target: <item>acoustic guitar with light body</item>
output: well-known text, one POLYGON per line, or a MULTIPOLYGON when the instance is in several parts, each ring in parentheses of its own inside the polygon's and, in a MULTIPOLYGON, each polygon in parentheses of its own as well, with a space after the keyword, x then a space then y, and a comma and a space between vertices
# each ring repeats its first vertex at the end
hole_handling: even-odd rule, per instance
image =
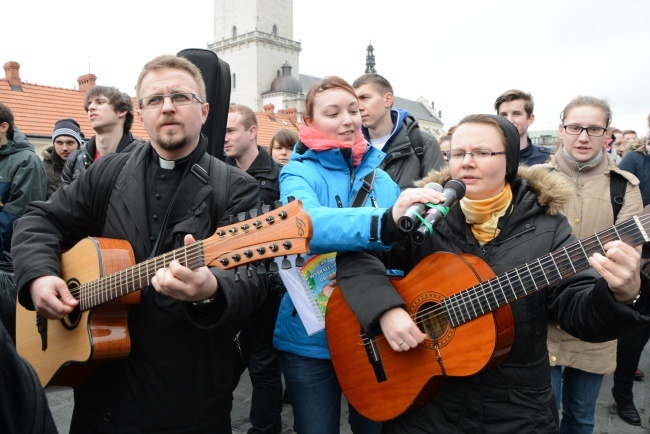
MULTIPOLYGON (((123 240, 86 237, 61 256, 61 276, 79 303, 74 311, 60 320, 50 320, 17 304, 16 323, 16 347, 19 354, 29 361, 34 368, 43 386, 58 385, 77 387, 89 379, 102 362, 126 358, 130 352, 130 339, 127 324, 128 311, 140 301, 140 289, 148 287, 157 270, 166 267, 175 259, 192 270, 205 266, 229 269, 244 266, 249 277, 255 272, 266 273, 265 264, 259 264, 256 270, 252 263, 273 257, 308 252, 312 231, 311 219, 297 199, 265 214, 250 212, 254 217, 236 224, 219 228, 210 238, 202 240, 134 265, 134 255, 130 244, 123 240)), ((272 261, 270 268, 278 266, 272 261)), ((240 273, 235 269, 237 280, 240 273)))

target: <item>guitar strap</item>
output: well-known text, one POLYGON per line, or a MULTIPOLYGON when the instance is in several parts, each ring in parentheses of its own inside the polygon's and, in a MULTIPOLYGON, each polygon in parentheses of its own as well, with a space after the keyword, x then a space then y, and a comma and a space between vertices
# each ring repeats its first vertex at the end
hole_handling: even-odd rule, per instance
POLYGON ((160 247, 161 240, 164 239, 165 231, 168 221, 172 222, 182 217, 191 206, 200 189, 211 187, 212 196, 210 200, 210 211, 211 231, 215 230, 226 209, 229 186, 228 180, 231 167, 205 152, 197 163, 191 168, 190 173, 181 182, 172 199, 162 222, 161 230, 158 236, 150 257, 156 256, 160 247))

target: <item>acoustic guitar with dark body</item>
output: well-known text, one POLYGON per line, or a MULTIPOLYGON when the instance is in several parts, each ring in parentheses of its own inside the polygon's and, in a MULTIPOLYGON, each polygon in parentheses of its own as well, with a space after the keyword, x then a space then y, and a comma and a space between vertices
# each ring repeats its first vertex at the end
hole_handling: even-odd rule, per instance
POLYGON ((337 377, 347 399, 361 414, 375 421, 391 420, 409 411, 419 409, 431 400, 447 376, 470 376, 494 367, 508 356, 514 337, 514 322, 509 304, 590 267, 588 257, 597 252, 605 254, 603 244, 618 239, 634 247, 650 240, 650 215, 641 215, 497 276, 483 260, 470 254, 436 253, 425 258, 405 277, 391 282, 405 302, 409 313, 427 338, 415 348, 405 352, 394 352, 383 335, 370 337, 365 334, 339 289, 335 289, 328 302, 325 322, 328 345, 337 377))

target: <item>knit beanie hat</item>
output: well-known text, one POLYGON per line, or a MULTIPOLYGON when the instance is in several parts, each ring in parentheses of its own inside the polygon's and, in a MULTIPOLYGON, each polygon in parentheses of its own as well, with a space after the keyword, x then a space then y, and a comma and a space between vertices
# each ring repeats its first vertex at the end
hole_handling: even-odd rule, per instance
POLYGON ((54 130, 52 136, 52 141, 54 142, 58 136, 69 136, 74 138, 78 143, 80 149, 83 144, 82 135, 79 124, 75 120, 71 118, 67 118, 59 120, 55 123, 54 130))

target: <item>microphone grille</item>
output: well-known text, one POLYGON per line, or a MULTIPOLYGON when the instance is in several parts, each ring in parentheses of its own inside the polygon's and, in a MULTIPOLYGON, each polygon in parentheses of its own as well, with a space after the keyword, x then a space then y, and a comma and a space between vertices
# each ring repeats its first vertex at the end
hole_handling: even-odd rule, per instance
POLYGON ((427 189, 431 189, 437 192, 438 192, 442 193, 444 190, 442 186, 438 183, 434 182, 428 182, 423 188, 427 189))
POLYGON ((464 197, 464 196, 466 192, 466 186, 462 180, 454 179, 452 179, 445 184, 445 189, 450 189, 454 191, 456 195, 456 198, 459 200, 464 197))

